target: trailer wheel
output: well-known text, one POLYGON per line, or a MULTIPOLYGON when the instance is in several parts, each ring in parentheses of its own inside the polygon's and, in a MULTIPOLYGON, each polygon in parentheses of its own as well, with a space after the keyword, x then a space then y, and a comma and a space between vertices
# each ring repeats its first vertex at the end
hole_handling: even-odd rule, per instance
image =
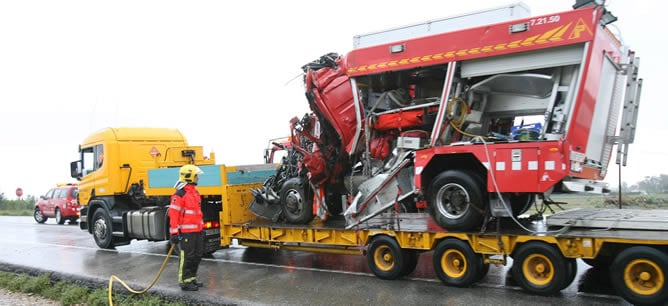
POLYGON ((112 249, 114 246, 113 242, 112 227, 112 222, 110 217, 103 208, 101 208, 96 210, 93 216, 93 224, 92 233, 94 237, 95 242, 100 248, 107 249, 112 249))
POLYGON ((483 279, 488 273, 490 269, 490 264, 486 263, 485 264, 483 260, 483 265, 482 263, 481 268, 476 278, 476 281, 474 282, 477 282, 483 279))
POLYGON ((452 238, 440 241, 434 251, 433 258, 434 269, 437 275, 446 285, 460 287, 468 287, 479 279, 482 273, 483 265, 483 261, 482 256, 474 252, 467 242, 452 238))
POLYGON ((42 213, 38 207, 36 207, 34 211, 34 215, 33 215, 36 222, 41 224, 45 223, 48 219, 48 217, 45 217, 42 213))
POLYGON ((405 249, 407 250, 403 250, 404 262, 404 267, 402 272, 401 275, 404 276, 411 274, 415 269, 417 266, 420 254, 416 251, 415 250, 411 250, 405 249))
POLYGON ((570 258, 566 258, 567 274, 567 276, 562 286, 562 290, 566 288, 572 283, 575 278, 577 274, 577 267, 578 267, 576 259, 570 258))
POLYGON ((288 222, 294 224, 305 224, 309 222, 313 219, 312 195, 300 178, 292 178, 285 182, 280 191, 280 201, 283 214, 288 222))
POLYGON ((557 293, 562 289, 568 278, 569 274, 567 261, 556 247, 540 242, 528 242, 518 248, 513 258, 514 262, 511 271, 513 278, 521 287, 530 292, 542 295, 549 295, 557 293))
POLYGON ((433 179, 429 189, 429 206, 431 215, 438 224, 445 229, 450 230, 470 230, 480 225, 483 218, 481 211, 487 209, 486 198, 483 192, 482 186, 479 182, 483 181, 478 176, 471 172, 454 170, 449 170, 440 174, 433 179))
POLYGON ((668 288, 666 288, 666 271, 668 271, 668 255, 661 251, 651 247, 643 246, 635 246, 627 249, 618 254, 614 260, 611 269, 611 281, 614 289, 626 300, 633 304, 650 305, 665 303, 668 299, 668 288))
POLYGON ((367 259, 369 267, 374 274, 381 279, 392 280, 396 279, 402 276, 402 273, 406 272, 406 267, 405 254, 399 246, 395 239, 384 235, 376 237, 371 241, 367 255, 367 259))

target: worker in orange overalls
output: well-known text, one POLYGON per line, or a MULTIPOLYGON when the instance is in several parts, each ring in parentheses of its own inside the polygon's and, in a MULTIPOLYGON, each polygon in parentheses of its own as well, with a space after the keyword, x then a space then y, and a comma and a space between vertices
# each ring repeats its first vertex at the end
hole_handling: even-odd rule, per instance
POLYGON ((181 289, 185 291, 197 291, 203 284, 197 281, 197 271, 203 255, 203 238, 202 234, 203 226, 203 214, 201 208, 201 197, 196 188, 199 179, 199 175, 203 173, 201 169, 194 165, 183 165, 179 171, 179 181, 175 184, 176 193, 172 195, 168 213, 170 220, 170 240, 172 244, 178 244, 180 249, 179 255, 178 280, 181 289))

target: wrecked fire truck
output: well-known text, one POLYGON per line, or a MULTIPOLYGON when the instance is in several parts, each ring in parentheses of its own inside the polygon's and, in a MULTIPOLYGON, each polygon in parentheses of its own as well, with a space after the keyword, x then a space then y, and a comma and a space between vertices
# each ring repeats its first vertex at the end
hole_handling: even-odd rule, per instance
POLYGON ((626 158, 629 143, 633 142, 642 80, 638 78, 639 59, 606 26, 617 19, 601 5, 579 1, 574 10, 545 16, 516 19, 518 15, 493 24, 483 24, 486 20, 467 20, 468 28, 454 29, 447 23, 430 22, 355 37, 355 49, 344 55, 331 53, 303 66, 306 97, 312 112, 291 120, 291 146, 277 173, 268 179, 262 188, 254 190, 254 213, 275 220, 282 218, 290 223, 309 223, 315 215, 322 217, 344 214, 349 228, 389 209, 405 212, 427 209, 439 226, 449 230, 468 230, 479 228, 492 217, 515 217, 526 212, 538 198, 549 205, 551 192, 572 191, 605 192, 604 180, 615 144, 618 158, 626 158))

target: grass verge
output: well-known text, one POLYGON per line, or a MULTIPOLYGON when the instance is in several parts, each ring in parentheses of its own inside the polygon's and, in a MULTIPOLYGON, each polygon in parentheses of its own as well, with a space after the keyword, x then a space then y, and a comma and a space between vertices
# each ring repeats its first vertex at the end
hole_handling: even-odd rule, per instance
MULTIPOLYGON (((87 305, 91 306, 104 305, 108 305, 108 288, 103 288, 91 289, 91 288, 66 281, 52 279, 51 274, 43 274, 36 276, 0 271, 0 287, 4 288, 10 291, 33 294, 58 302, 62 305, 87 305)), ((115 305, 160 305, 183 306, 188 305, 188 303, 150 294, 140 295, 131 295, 114 293, 113 300, 115 305)))

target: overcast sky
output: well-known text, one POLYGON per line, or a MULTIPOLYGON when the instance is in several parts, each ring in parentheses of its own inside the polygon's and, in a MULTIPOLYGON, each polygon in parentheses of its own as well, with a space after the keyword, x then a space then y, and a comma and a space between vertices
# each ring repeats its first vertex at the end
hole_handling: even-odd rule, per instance
MULTIPOLYGON (((299 76, 302 65, 328 52, 344 53, 351 50, 354 35, 511 4, 518 1, 419 1, 162 1, 14 1, 0 0, 0 192, 13 199, 16 187, 22 187, 26 195, 41 195, 56 183, 73 181, 69 176, 69 163, 77 158, 77 145, 87 135, 105 127, 138 126, 179 128, 193 145, 203 145, 207 152, 214 150, 218 164, 253 164, 262 162, 262 151, 268 139, 288 135, 290 117, 303 115, 308 110, 299 76)), ((630 1, 608 0, 608 8, 620 19, 616 23, 624 41, 641 57, 640 75, 645 79, 636 142, 631 148, 628 167, 623 168, 623 180, 634 184, 645 176, 668 174, 668 150, 663 136, 668 135, 667 104, 660 93, 668 66, 666 59, 666 42, 660 1, 630 1)), ((569 10, 574 1, 524 0, 534 16, 569 10)), ((617 167, 613 161, 607 181, 617 186, 617 167)))

